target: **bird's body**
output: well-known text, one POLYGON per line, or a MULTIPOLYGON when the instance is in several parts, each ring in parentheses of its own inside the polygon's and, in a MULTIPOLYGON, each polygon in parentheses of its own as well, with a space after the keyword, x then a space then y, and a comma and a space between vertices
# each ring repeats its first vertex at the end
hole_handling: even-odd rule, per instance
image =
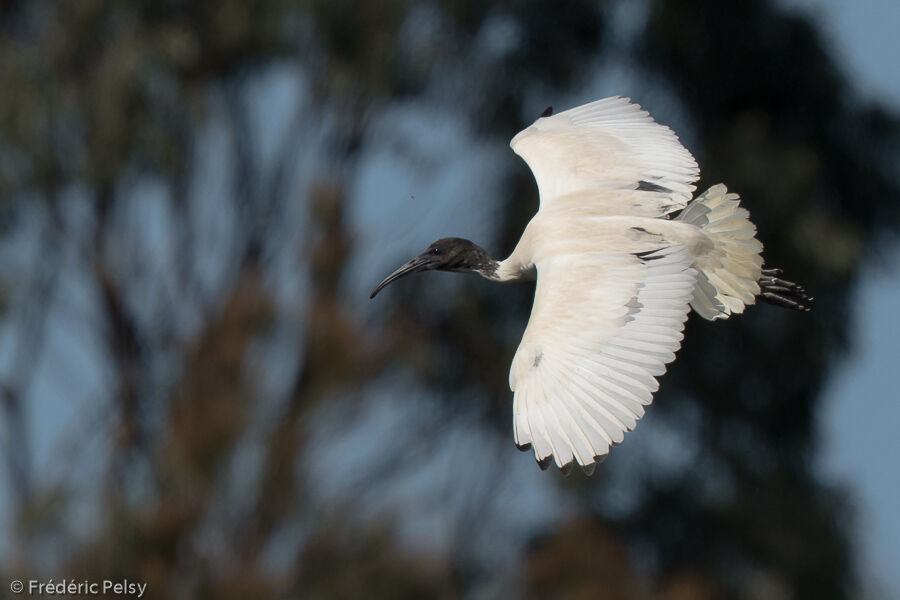
POLYGON ((516 445, 523 449, 532 447, 542 468, 552 460, 564 470, 577 463, 589 473, 640 419, 658 387, 657 380, 680 347, 683 326, 691 308, 708 320, 724 319, 754 303, 757 298, 792 308, 806 309, 803 289, 762 268, 762 244, 755 238, 756 230, 737 196, 718 184, 691 201, 699 170, 693 158, 669 128, 655 123, 647 113, 624 98, 604 99, 551 116, 543 116, 512 139, 511 146, 531 166, 540 191, 541 204, 509 258, 498 262, 469 240, 442 239, 383 281, 371 296, 392 281, 408 273, 429 269, 475 272, 495 281, 538 280, 532 313, 510 370, 516 445))
POLYGON ((526 280, 534 278, 534 267, 541 261, 554 256, 608 252, 611 248, 630 254, 649 252, 674 244, 686 246, 694 256, 703 256, 713 245, 710 239, 698 227, 678 221, 656 219, 644 217, 610 216, 583 214, 571 219, 565 211, 555 208, 541 211, 530 221, 512 254, 498 264, 498 281, 526 280))

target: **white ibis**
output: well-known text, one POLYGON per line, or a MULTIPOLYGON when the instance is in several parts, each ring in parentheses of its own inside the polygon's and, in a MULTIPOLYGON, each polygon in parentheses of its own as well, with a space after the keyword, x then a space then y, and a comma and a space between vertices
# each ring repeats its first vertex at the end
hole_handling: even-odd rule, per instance
POLYGON ((762 248, 747 210, 739 207, 739 197, 720 183, 691 200, 700 169, 670 128, 656 123, 647 112, 626 98, 612 96, 553 115, 550 109, 511 140, 511 148, 529 164, 539 188, 540 205, 510 257, 498 262, 470 240, 442 238, 386 278, 371 292, 373 298, 384 286, 407 274, 428 270, 471 272, 499 282, 537 279, 533 310, 510 369, 515 441, 520 449, 532 448, 542 469, 553 461, 566 473, 576 462, 590 475, 598 462, 636 426, 680 344, 685 321, 691 308, 706 320, 725 319, 759 300, 798 310, 807 310, 810 299, 801 286, 778 278, 778 269, 763 269, 762 248))

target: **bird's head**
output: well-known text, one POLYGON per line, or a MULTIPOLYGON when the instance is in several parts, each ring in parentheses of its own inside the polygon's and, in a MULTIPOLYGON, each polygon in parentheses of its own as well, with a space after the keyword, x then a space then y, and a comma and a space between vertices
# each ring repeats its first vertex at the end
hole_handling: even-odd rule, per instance
POLYGON ((492 276, 496 269, 497 262, 489 256, 485 250, 468 240, 460 238, 444 238, 434 242, 421 254, 409 261, 392 273, 377 286, 370 296, 372 299, 383 288, 394 281, 408 274, 430 270, 437 270, 459 272, 476 272, 488 277, 492 276))

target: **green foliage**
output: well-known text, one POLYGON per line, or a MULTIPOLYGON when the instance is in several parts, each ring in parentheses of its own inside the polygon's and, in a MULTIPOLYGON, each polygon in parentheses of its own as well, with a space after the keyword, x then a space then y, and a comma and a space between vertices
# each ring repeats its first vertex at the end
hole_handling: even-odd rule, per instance
MULTIPOLYGON (((393 528, 404 514, 363 519, 370 489, 323 509, 304 463, 317 411, 337 397, 361 398, 387 373, 404 372, 461 413, 477 415, 511 451, 507 368, 530 307, 530 286, 498 289, 473 280, 423 308, 421 283, 411 279, 383 324, 362 318, 341 295, 348 265, 360 249, 347 221, 350 195, 371 123, 386 107, 423 96, 460 114, 497 147, 528 121, 528 93, 555 99, 581 86, 608 52, 608 15, 622 3, 443 0, 431 2, 344 0, 209 1, 35 0, 4 5, 0 46, 0 209, 26 216, 37 204, 53 232, 39 243, 55 282, 64 248, 71 248, 98 310, 92 331, 102 349, 109 406, 101 403, 107 463, 87 504, 104 518, 84 537, 66 523, 77 493, 34 477, 27 453, 7 455, 17 528, 15 570, 62 577, 141 578, 154 596, 251 597, 454 597, 482 590, 492 575, 459 554, 465 531, 446 541, 451 551, 415 553, 398 541, 393 528), (222 156, 234 196, 215 199, 220 211, 238 214, 237 232, 228 249, 226 284, 210 288, 192 264, 204 225, 192 222, 200 131, 219 116, 233 149, 222 156), (297 67, 309 81, 313 103, 277 154, 274 180, 261 168, 244 92, 253 76, 283 63, 297 67), (129 187, 148 176, 166 189, 172 273, 145 275, 126 259, 140 250, 116 222, 135 211, 129 187), (258 353, 285 331, 301 341, 284 393, 270 391, 258 353), (304 272, 303 302, 279 293, 277 259, 290 251, 292 269, 304 272), (177 291, 149 318, 135 297, 168 275, 177 291), (297 193, 282 185, 308 145, 320 161, 297 193), (297 245, 280 229, 298 202, 309 220, 297 245), (78 188, 91 214, 87 221, 73 218, 60 199, 78 188), (492 26, 506 30, 505 50, 485 50, 492 26), (57 551, 52 559, 43 554, 48 538, 57 551), (312 142, 316 125, 328 133, 312 142)), ((635 55, 642 69, 682 106, 695 132, 705 185, 724 181, 744 198, 766 244, 766 258, 814 291, 817 309, 807 318, 762 306, 726 323, 689 322, 684 345, 652 407, 661 419, 702 449, 689 465, 667 470, 653 463, 616 474, 617 449, 594 480, 544 478, 572 498, 577 514, 536 538, 524 557, 514 556, 521 594, 543 597, 697 598, 746 597, 846 598, 855 591, 847 502, 817 479, 813 467, 820 388, 848 341, 848 293, 860 266, 897 226, 897 120, 883 108, 861 106, 814 27, 770 2, 660 1, 652 3, 635 55), (607 482, 624 475, 639 491, 624 511, 609 515, 607 482)), ((495 246, 510 250, 538 203, 531 176, 523 166, 509 176, 503 197, 484 199, 498 206, 495 246)), ((6 429, 24 432, 28 374, 23 370, 2 383, 6 429)), ((40 328, 11 310, 6 314, 26 339, 47 341, 40 328)))

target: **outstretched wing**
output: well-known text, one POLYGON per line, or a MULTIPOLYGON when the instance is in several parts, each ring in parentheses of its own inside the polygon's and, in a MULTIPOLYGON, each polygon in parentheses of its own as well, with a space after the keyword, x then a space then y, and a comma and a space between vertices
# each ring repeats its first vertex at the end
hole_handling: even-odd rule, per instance
POLYGON ((699 168, 689 151, 683 147, 672 129, 655 122, 649 114, 627 98, 611 97, 580 106, 552 116, 540 118, 513 138, 509 146, 531 167, 539 189, 542 209, 549 203, 575 195, 582 201, 585 193, 591 194, 589 210, 594 214, 658 217, 684 208, 695 190, 694 182, 699 178, 699 168))
POLYGON ((658 388, 656 377, 663 374, 679 348, 697 276, 685 247, 673 246, 640 256, 629 254, 568 254, 545 259, 537 264, 537 286, 532 314, 510 369, 510 386, 514 393, 514 424, 516 444, 522 449, 532 446, 539 464, 545 468, 552 458, 564 470, 576 462, 588 472, 607 454, 611 444, 622 442, 624 432, 633 429, 658 388))

